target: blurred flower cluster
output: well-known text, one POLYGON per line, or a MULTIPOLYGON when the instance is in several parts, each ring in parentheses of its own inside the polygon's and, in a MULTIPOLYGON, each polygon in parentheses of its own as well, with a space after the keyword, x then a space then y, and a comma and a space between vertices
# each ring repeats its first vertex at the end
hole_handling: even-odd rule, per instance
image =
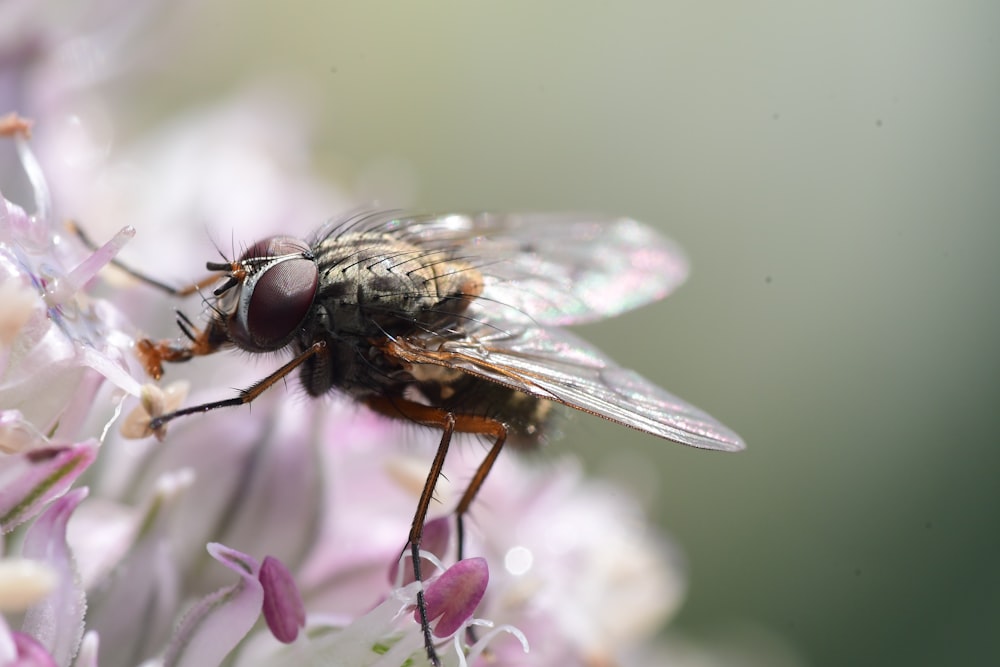
MULTIPOLYGON (((276 360, 249 363, 233 353, 167 371, 188 381, 159 390, 149 386, 132 350, 136 338, 179 335, 170 320, 172 307, 202 309, 197 299, 180 303, 108 265, 116 257, 178 287, 202 275, 205 260, 276 232, 303 235, 351 202, 311 173, 306 122, 288 98, 256 90, 183 115, 128 146, 118 146, 113 130, 128 101, 111 105, 102 94, 107 82, 148 61, 158 45, 143 31, 167 4, 106 2, 74 15, 70 3, 13 1, 0 6, 0 112, 18 112, 0 124, 0 572, 0 665, 389 665, 422 664, 426 659, 414 607, 417 585, 400 573, 399 557, 438 436, 412 426, 394 423, 336 398, 308 400, 291 386, 273 388, 250 407, 218 411, 173 424, 164 441, 124 439, 118 432, 125 415, 150 400, 202 403, 259 380, 276 360), (78 219, 98 245, 91 248, 66 227, 65 219, 78 219), (33 140, 20 118, 35 120, 33 140)), ((668 543, 650 531, 636 503, 620 490, 584 479, 574 461, 527 462, 511 454, 501 457, 470 517, 469 558, 457 563, 449 513, 484 452, 476 443, 453 449, 426 532, 430 575, 425 585, 434 634, 444 664, 612 665, 639 662, 643 643, 677 606, 684 586, 668 543)))

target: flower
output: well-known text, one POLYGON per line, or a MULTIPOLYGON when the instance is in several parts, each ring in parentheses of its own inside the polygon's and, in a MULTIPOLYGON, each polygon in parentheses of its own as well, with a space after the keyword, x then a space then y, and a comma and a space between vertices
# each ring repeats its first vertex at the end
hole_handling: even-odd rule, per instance
POLYGON ((6 454, 0 461, 0 473, 4 482, 0 498, 0 527, 6 532, 36 515, 49 500, 63 493, 95 458, 96 440, 79 438, 79 432, 103 380, 110 380, 122 391, 137 393, 139 384, 126 372, 123 347, 130 339, 120 331, 122 318, 110 303, 88 299, 82 288, 134 232, 125 228, 110 242, 88 256, 67 242, 66 237, 52 229, 47 214, 50 209, 43 181, 24 140, 18 145, 30 177, 35 181, 37 214, 29 217, 22 208, 0 197, 0 291, 8 296, 0 313, 0 327, 3 331, 0 361, 0 450, 6 454))
MULTIPOLYGON (((394 590, 389 571, 399 558, 436 436, 334 400, 285 402, 276 388, 249 409, 221 411, 175 424, 164 443, 125 440, 103 426, 104 436, 52 448, 42 426, 55 424, 71 405, 77 432, 85 426, 88 411, 97 412, 98 380, 66 390, 66 406, 40 394, 31 420, 9 410, 0 424, 6 438, 11 484, 34 504, 19 503, 18 523, 25 523, 47 506, 61 517, 54 541, 62 545, 60 560, 38 558, 59 573, 61 595, 87 595, 87 613, 68 614, 23 634, 63 665, 78 651, 107 647, 99 664, 113 667, 159 657, 166 664, 211 664, 231 655, 241 665, 288 659, 322 661, 324 655, 355 652, 358 664, 394 664, 423 659, 423 640, 414 607, 418 583, 394 590), (86 470, 89 498, 80 487, 54 502, 86 470), (412 441, 409 456, 386 444, 402 440, 412 441), (310 640, 296 639, 303 624, 310 640)), ((469 559, 447 566, 455 551, 447 510, 478 463, 472 450, 455 451, 438 486, 439 510, 425 531, 428 563, 445 561, 437 567, 425 566, 428 613, 445 664, 475 661, 486 650, 495 659, 514 662, 530 647, 532 664, 567 664, 608 660, 655 625, 676 605, 681 588, 663 544, 645 535, 635 507, 583 482, 577 468, 566 464, 536 472, 516 458, 502 456, 469 517, 469 559)), ((100 368, 130 396, 140 395, 137 364, 126 355, 137 330, 116 306, 60 287, 75 273, 61 254, 73 246, 89 271, 107 262, 119 242, 89 256, 68 234, 6 202, 8 227, 6 258, 17 258, 26 309, 44 309, 44 315, 11 317, 44 322, 60 342, 19 390, 31 396, 31 377, 49 366, 100 368), (50 254, 29 264, 23 237, 50 254), (46 302, 54 281, 63 300, 54 316, 46 302)), ((249 384, 260 373, 237 362, 219 365, 234 384, 249 384)), ((131 293, 143 286, 115 293, 115 304, 143 315, 131 293)), ((38 329, 21 326, 7 351, 38 329)), ((187 401, 199 401, 217 389, 199 387, 187 401)))
MULTIPOLYGON (((313 175, 301 116, 288 98, 255 90, 220 105, 188 113, 130 147, 117 147, 84 116, 70 137, 61 124, 40 143, 46 179, 16 116, 0 127, 19 174, 0 168, 0 529, 3 535, 0 575, 0 662, 66 666, 335 664, 374 665, 423 664, 426 660, 417 594, 423 590, 430 631, 443 664, 609 664, 643 641, 677 607, 684 586, 670 543, 649 531, 638 507, 621 492, 586 480, 572 461, 554 461, 540 468, 512 455, 501 456, 466 520, 465 558, 458 560, 451 509, 482 459, 473 437, 461 437, 449 455, 424 532, 423 582, 415 582, 404 544, 440 433, 389 420, 334 396, 309 401, 290 388, 274 387, 249 406, 216 411, 174 423, 163 439, 122 437, 136 424, 122 415, 143 402, 150 411, 157 402, 202 403, 259 380, 275 360, 226 354, 169 369, 170 379, 184 378, 191 389, 152 389, 132 350, 140 337, 177 335, 168 298, 142 283, 103 269, 119 258, 172 285, 200 278, 204 260, 213 256, 212 238, 226 255, 275 231, 302 236, 346 203, 343 196, 313 175), (56 209, 74 216, 103 244, 93 249, 57 221, 56 209), (18 179, 28 182, 33 207, 15 204, 18 179)), ((40 109, 40 125, 54 124, 72 99, 105 105, 84 80, 53 74, 54 53, 65 46, 39 22, 30 22, 16 54, 0 53, 0 68, 33 94, 3 102, 40 109)))
MULTIPOLYGON (((13 631, 7 623, 0 624, 0 657, 42 664, 69 665, 81 650, 95 660, 97 636, 116 649, 102 661, 112 665, 163 653, 184 601, 167 529, 178 499, 191 482, 191 470, 182 467, 159 476, 138 510, 101 499, 76 512, 89 490, 85 487, 69 488, 94 462, 101 448, 99 438, 80 438, 91 412, 97 411, 102 386, 107 379, 117 386, 119 406, 124 394, 140 394, 140 385, 129 371, 138 365, 126 359, 134 330, 121 313, 108 302, 89 297, 84 289, 134 232, 126 228, 98 250, 89 252, 77 238, 51 224, 46 186, 28 145, 19 137, 18 150, 36 191, 36 214, 28 215, 20 206, 0 197, 0 291, 11 296, 0 309, 3 333, 0 372, 0 528, 4 534, 26 527, 18 558, 0 564, 0 591, 13 586, 18 595, 7 598, 22 618, 20 631, 13 631), (71 516, 78 526, 72 548, 66 532, 71 516), (84 643, 85 631, 95 638, 84 643)), ((277 558, 268 558, 262 576, 271 603, 265 614, 271 620, 294 612, 294 587, 277 558)), ((234 641, 239 641, 263 610, 258 604, 246 629, 234 641)), ((6 123, 8 134, 25 132, 22 124, 6 123)), ((292 632, 286 623, 275 632, 287 640, 292 632)), ((175 634, 173 646, 185 646, 175 634)), ((105 438, 109 422, 101 429, 105 438)))
MULTIPOLYGON (((584 481, 577 464, 569 460, 538 465, 514 456, 500 456, 467 520, 467 553, 485 557, 490 566, 490 583, 476 614, 498 626, 519 628, 530 647, 529 664, 581 664, 609 659, 654 631, 679 605, 684 588, 677 556, 666 541, 649 530, 635 502, 619 489, 584 481)), ((300 572, 307 605, 351 618, 365 611, 363 591, 372 590, 387 579, 384 564, 398 558, 436 439, 431 437, 414 442, 412 429, 366 413, 355 414, 349 423, 339 415, 330 416, 328 438, 338 446, 328 448, 326 462, 331 508, 348 507, 348 511, 328 513, 315 551, 300 572), (382 443, 408 439, 412 442, 407 451, 393 450, 372 456, 382 443)), ((449 513, 477 467, 479 449, 463 439, 453 449, 437 488, 434 525, 451 520, 449 513)), ((514 635, 492 640, 491 653, 520 665, 524 651, 514 635)), ((447 546, 434 546, 433 553, 454 554, 454 538, 447 546)), ((427 541, 441 545, 440 536, 427 541)))

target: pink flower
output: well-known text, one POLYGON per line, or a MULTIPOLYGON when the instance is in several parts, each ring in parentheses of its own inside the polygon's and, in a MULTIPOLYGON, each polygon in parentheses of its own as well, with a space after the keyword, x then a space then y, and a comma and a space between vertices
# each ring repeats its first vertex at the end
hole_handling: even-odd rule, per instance
POLYGON ((51 226, 45 183, 26 143, 17 144, 36 192, 36 214, 29 216, 22 208, 0 197, 0 292, 7 296, 0 311, 0 466, 0 527, 5 533, 36 515, 50 500, 65 492, 96 456, 97 440, 81 437, 81 429, 105 378, 125 392, 138 392, 139 384, 127 373, 124 349, 131 339, 121 331, 122 317, 109 303, 88 298, 84 293, 85 285, 133 233, 125 228, 108 244, 90 254, 51 226))
MULTIPOLYGON (((159 475, 134 508, 98 499, 77 511, 88 490, 83 487, 66 492, 95 459, 100 448, 97 438, 78 439, 100 404, 99 392, 105 379, 117 385, 117 392, 139 393, 139 384, 130 373, 131 326, 111 304, 90 297, 84 292, 96 273, 134 233, 127 229, 97 251, 89 252, 74 236, 51 225, 46 184, 27 144, 18 138, 21 159, 36 191, 35 215, 0 197, 0 290, 9 296, 0 307, 0 480, 0 528, 5 534, 21 527, 24 537, 18 559, 0 560, 0 588, 13 611, 21 615, 21 630, 0 622, 0 656, 2 663, 71 665, 75 657, 96 664, 98 635, 112 648, 101 664, 131 664, 131 660, 158 655, 171 646, 185 648, 185 635, 173 634, 183 601, 179 569, 169 531, 178 499, 191 484, 192 472, 182 467, 159 475), (70 517, 76 518, 72 548, 66 534, 70 517)), ((263 569, 252 566, 254 576, 260 575, 265 598, 250 610, 252 618, 229 646, 213 641, 214 655, 226 655, 263 612, 278 637, 290 642, 305 617, 295 585, 279 560, 268 557, 263 569)), ((188 647, 188 653, 201 661, 203 654, 188 647)))
MULTIPOLYGON (((423 637, 414 613, 418 582, 396 589, 387 573, 399 558, 436 434, 385 420, 358 407, 334 400, 284 400, 285 389, 275 388, 249 408, 225 410, 176 423, 164 442, 124 440, 112 432, 91 440, 50 447, 47 432, 75 436, 99 410, 98 389, 106 377, 133 396, 139 394, 136 364, 127 354, 135 326, 111 304, 76 296, 120 245, 119 241, 89 256, 73 238, 8 204, 6 257, 28 313, 12 339, 37 341, 34 371, 11 375, 24 399, 4 417, 12 489, 26 500, 5 501, 17 523, 29 522, 99 456, 97 468, 89 475, 90 499, 72 491, 29 526, 60 547, 56 556, 21 554, 49 565, 58 575, 63 598, 87 600, 87 616, 60 602, 61 615, 25 612, 40 621, 8 635, 15 646, 41 647, 56 664, 69 664, 82 645, 104 667, 124 666, 159 657, 167 664, 214 664, 232 655, 240 665, 287 661, 319 664, 330 654, 355 656, 350 664, 395 664, 424 659, 423 637), (57 392, 45 391, 35 378, 57 372, 68 380, 57 392), (409 457, 390 443, 410 439, 409 457), (70 247, 80 262, 65 259, 70 247), (45 523, 50 511, 60 520, 45 523)), ((680 589, 662 543, 644 536, 635 508, 582 482, 572 465, 537 474, 511 455, 501 459, 469 519, 468 559, 455 564, 448 511, 477 463, 474 449, 456 449, 437 494, 441 503, 427 531, 428 563, 444 561, 425 582, 430 624, 445 665, 489 658, 521 664, 527 647, 532 665, 609 661, 656 626, 676 604, 680 589)), ((247 386, 262 374, 236 359, 222 357, 214 363, 226 386, 247 386)), ((191 403, 219 395, 218 381, 200 380, 197 366, 170 368, 170 372, 196 378, 191 403)), ((132 297, 141 286, 113 293, 119 307, 142 318, 146 300, 132 297)), ((25 368, 13 343, 6 349, 7 368, 25 368)))
MULTIPOLYGON (((391 421, 333 396, 308 401, 293 385, 275 387, 251 405, 197 416, 172 424, 163 442, 120 436, 125 413, 153 394, 132 351, 135 338, 180 336, 171 318, 176 305, 198 321, 199 300, 177 303, 146 285, 101 271, 116 256, 176 286, 201 277, 205 261, 238 249, 276 232, 303 236, 349 204, 313 174, 299 112, 286 97, 255 91, 213 108, 192 111, 130 147, 117 147, 92 121, 67 134, 65 125, 46 131, 41 153, 61 215, 57 217, 42 170, 23 138, 0 143, 20 172, 0 168, 0 190, 6 197, 20 180, 30 183, 32 206, 0 197, 0 529, 22 545, 19 552, 0 556, 0 590, 18 603, 0 609, 0 662, 66 666, 331 664, 362 665, 424 664, 426 658, 416 599, 424 589, 431 634, 444 664, 611 664, 646 639, 677 605, 684 585, 669 544, 648 529, 636 505, 622 493, 584 480, 573 461, 551 462, 541 470, 505 452, 467 518, 466 558, 457 561, 451 510, 483 454, 473 438, 462 438, 452 451, 425 532, 423 582, 412 581, 409 553, 399 560, 439 433, 391 421), (102 246, 94 251, 54 221, 67 214, 79 220, 102 246)), ((84 81, 53 75, 53 53, 65 44, 35 20, 17 34, 45 36, 16 42, 26 51, 0 55, 0 73, 29 84, 33 94, 4 102, 40 107, 43 126, 73 99, 103 104, 84 81)), ((190 405, 225 396, 260 379, 279 359, 242 357, 234 353, 169 368, 169 380, 183 378, 192 391, 176 390, 172 399, 190 405)))

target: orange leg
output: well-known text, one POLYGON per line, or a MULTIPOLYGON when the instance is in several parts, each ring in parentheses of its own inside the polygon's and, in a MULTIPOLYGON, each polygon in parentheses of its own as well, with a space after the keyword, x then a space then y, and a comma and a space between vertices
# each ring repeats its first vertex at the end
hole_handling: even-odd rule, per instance
MULTIPOLYGON (((155 341, 143 338, 137 341, 136 353, 148 375, 158 381, 163 375, 162 363, 167 362, 176 363, 186 361, 195 356, 201 356, 214 353, 228 341, 223 322, 214 320, 204 329, 199 329, 181 312, 177 310, 177 324, 190 343, 177 340, 165 340, 155 341)), ((139 281, 175 297, 184 297, 197 293, 220 281, 225 275, 211 274, 192 284, 177 288, 149 276, 123 263, 117 259, 112 259, 111 264, 139 281)), ((95 251, 98 247, 75 221, 67 221, 66 226, 86 246, 95 251)), ((239 265, 228 263, 210 263, 209 270, 233 273, 239 270, 239 265)))
MULTIPOLYGON (((425 405, 406 400, 376 396, 368 399, 367 404, 376 411, 389 416, 405 419, 442 430, 442 437, 420 496, 409 534, 409 541, 415 579, 422 581, 420 558, 420 543, 429 506, 448 451, 453 433, 457 432, 484 435, 494 438, 494 442, 484 461, 479 466, 456 508, 458 548, 458 558, 462 559, 464 548, 464 516, 488 475, 502 448, 507 436, 507 425, 489 417, 456 413, 440 408, 425 405)), ((416 598, 428 657, 433 665, 440 665, 435 651, 428 621, 422 589, 416 598)))
POLYGON ((167 339, 156 341, 145 338, 136 341, 135 352, 147 373, 155 380, 159 380, 163 374, 163 362, 177 363, 187 361, 196 356, 205 356, 216 352, 229 341, 223 321, 213 318, 204 329, 199 329, 181 312, 177 311, 177 324, 188 340, 187 342, 181 339, 167 339))

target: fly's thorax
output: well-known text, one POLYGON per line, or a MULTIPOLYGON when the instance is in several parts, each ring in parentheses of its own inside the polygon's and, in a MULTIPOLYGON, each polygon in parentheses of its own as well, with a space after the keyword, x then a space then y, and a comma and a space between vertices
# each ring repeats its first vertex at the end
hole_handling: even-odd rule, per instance
POLYGON ((380 234, 343 234, 320 241, 313 248, 320 272, 319 303, 327 310, 332 333, 346 335, 408 334, 447 324, 467 308, 469 302, 482 292, 482 276, 475 268, 450 256, 446 250, 424 248, 380 234))

